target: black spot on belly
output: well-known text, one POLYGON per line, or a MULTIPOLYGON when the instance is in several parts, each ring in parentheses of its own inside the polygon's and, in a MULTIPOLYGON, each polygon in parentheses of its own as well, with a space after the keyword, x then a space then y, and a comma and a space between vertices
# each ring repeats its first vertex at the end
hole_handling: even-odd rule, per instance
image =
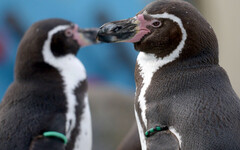
POLYGON ((72 123, 72 118, 69 122, 69 124, 68 133, 70 131, 72 123))

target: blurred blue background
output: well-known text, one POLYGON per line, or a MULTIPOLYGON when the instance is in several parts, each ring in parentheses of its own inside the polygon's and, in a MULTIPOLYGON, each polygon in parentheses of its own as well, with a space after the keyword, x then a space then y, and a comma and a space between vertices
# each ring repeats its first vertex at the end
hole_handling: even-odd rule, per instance
MULTIPOLYGON (((144 7, 153 0, 50 0, 46 1, 34 0, 29 1, 21 0, 1 0, 0 3, 0 102, 9 85, 13 80, 13 75, 15 59, 18 45, 25 31, 35 22, 43 19, 52 18, 62 18, 77 23, 81 28, 97 27, 101 26, 105 22, 128 18, 133 16, 144 7)), ((131 43, 122 43, 118 44, 103 44, 95 45, 81 49, 78 56, 86 67, 88 75, 89 82, 94 84, 103 83, 112 85, 127 92, 134 93, 135 88, 134 79, 134 68, 137 54, 131 43)), ((234 88, 239 95, 240 93, 240 79, 239 81, 240 70, 237 69, 240 63, 239 54, 239 28, 240 20, 238 16, 240 10, 236 8, 240 2, 235 0, 231 0, 225 5, 225 0, 211 0, 213 1, 204 0, 200 1, 196 0, 187 0, 196 6, 213 27, 219 40, 220 60, 220 64, 228 73, 234 88)))
MULTIPOLYGON (((137 54, 132 44, 128 43, 119 43, 117 44, 99 44, 84 48, 79 51, 78 56, 86 68, 90 85, 98 85, 89 88, 89 96, 92 113, 94 139, 92 140, 95 142, 93 150, 114 150, 128 131, 134 121, 133 110, 133 103, 135 87, 134 78, 134 71, 137 54), (107 89, 105 85, 110 85, 107 89), (128 95, 123 95, 126 93, 131 93, 128 95), (111 88, 116 86, 116 89, 111 88)), ((101 26, 105 22, 129 18, 133 16, 143 8, 147 4, 154 0, 44 0, 33 0, 29 1, 23 0, 1 0, 0 3, 0 102, 8 87, 13 80, 14 66, 18 45, 24 33, 34 22, 45 19, 52 18, 63 18, 77 24, 82 28, 97 27, 101 26)), ((240 79, 239 81, 240 71, 239 69, 240 61, 239 57, 240 53, 239 36, 240 32, 239 28, 240 24, 239 9, 240 0, 229 0, 227 4, 225 0, 188 0, 196 6, 213 27, 219 40, 220 54, 220 65, 224 67, 227 71, 234 88, 239 95, 240 93, 240 79)))
MULTIPOLYGON (((46 1, 34 0, 29 1, 21 0, 1 0, 0 3, 0 102, 9 85, 13 80, 14 64, 18 45, 25 31, 35 22, 43 19, 52 18, 62 18, 77 23, 81 28, 97 27, 101 26, 105 22, 128 18, 133 16, 144 7, 153 0, 50 0, 46 1)), ((80 49, 78 56, 86 67, 90 84, 108 84, 116 87, 122 91, 130 93, 134 93, 135 88, 134 79, 134 70, 137 53, 131 43, 120 43, 116 44, 100 44, 80 49)), ((238 16, 240 10, 236 8, 240 2, 235 0, 231 0, 225 5, 225 0, 211 0, 213 1, 204 0, 200 1, 196 0, 187 0, 196 6, 213 27, 219 40, 220 64, 227 71, 234 88, 239 95, 240 93, 240 79, 239 81, 240 71, 238 68, 240 63, 239 54, 239 31, 240 20, 238 16)))
MULTIPOLYGON (((43 19, 52 18, 61 18, 72 21, 77 24, 82 28, 97 27, 108 21, 123 19, 133 16, 145 6, 150 1, 138 0, 81 0, 50 0, 46 1, 34 0, 29 1, 21 0, 1 0, 0 3, 0 100, 1 100, 10 83, 13 81, 14 64, 18 45, 25 31, 35 22, 43 19)), ((136 57, 137 53, 131 44, 127 43, 123 44, 101 44, 88 47, 82 48, 78 54, 78 56, 85 66, 88 74, 89 82, 92 83, 103 83, 101 82, 109 83, 127 91, 133 92, 135 88, 134 79, 134 70, 136 57)))

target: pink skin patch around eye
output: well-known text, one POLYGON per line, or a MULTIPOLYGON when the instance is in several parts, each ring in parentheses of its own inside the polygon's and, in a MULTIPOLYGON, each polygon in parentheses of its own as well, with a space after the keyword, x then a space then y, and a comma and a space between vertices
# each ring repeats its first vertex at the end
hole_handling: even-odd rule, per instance
POLYGON ((75 39, 81 47, 83 47, 91 44, 91 42, 86 39, 85 38, 82 33, 78 32, 78 25, 75 24, 73 30, 72 28, 73 34, 73 39, 75 39))
POLYGON ((147 27, 147 25, 149 25, 152 23, 144 19, 144 15, 142 14, 140 14, 136 16, 136 19, 138 20, 136 20, 138 24, 138 27, 136 27, 137 32, 134 37, 128 40, 127 40, 123 42, 128 42, 135 43, 140 41, 144 35, 148 34, 150 31, 147 27))

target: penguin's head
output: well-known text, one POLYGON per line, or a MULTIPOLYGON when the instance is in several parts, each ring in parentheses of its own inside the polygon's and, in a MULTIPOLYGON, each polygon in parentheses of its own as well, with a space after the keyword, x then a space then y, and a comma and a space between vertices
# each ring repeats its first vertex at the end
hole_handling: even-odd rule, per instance
POLYGON ((65 20, 61 19, 46 19, 48 20, 44 20, 34 23, 25 34, 20 44, 19 49, 26 49, 30 51, 34 51, 34 49, 42 50, 46 48, 50 49, 52 53, 56 56, 62 56, 70 53, 72 54, 76 54, 81 47, 87 46, 92 44, 97 43, 96 38, 97 33, 98 29, 92 28, 94 29, 80 29, 77 25, 65 20), (49 45, 43 45, 47 43, 49 45))
POLYGON ((115 42, 129 42, 134 43, 135 49, 139 51, 147 53, 152 54, 159 58, 170 57, 174 57, 186 60, 188 58, 197 57, 202 54, 205 55, 212 55, 207 57, 206 59, 211 59, 212 63, 218 63, 218 46, 216 37, 214 32, 212 28, 196 9, 190 4, 186 2, 179 0, 158 0, 147 5, 143 10, 138 13, 134 17, 129 19, 111 22, 107 23, 100 27, 98 34, 98 39, 101 41, 110 43, 115 42))
POLYGON ((19 75, 23 74, 27 74, 27 72, 37 72, 37 70, 41 70, 43 72, 48 70, 52 67, 58 68, 60 67, 59 61, 56 60, 61 60, 61 66, 68 62, 66 58, 71 58, 75 57, 79 49, 82 47, 97 43, 96 37, 98 29, 94 28, 90 29, 81 29, 75 24, 66 20, 60 19, 48 19, 37 22, 30 27, 24 35, 21 41, 19 46, 16 60, 15 73, 19 75), (58 67, 55 65, 59 65, 58 67))

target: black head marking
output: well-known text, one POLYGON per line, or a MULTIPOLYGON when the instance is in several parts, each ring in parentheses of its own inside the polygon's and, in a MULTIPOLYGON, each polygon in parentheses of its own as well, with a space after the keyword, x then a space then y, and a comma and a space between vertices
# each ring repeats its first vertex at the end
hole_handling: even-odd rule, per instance
MULTIPOLYGON (((180 43, 182 39, 182 33, 180 28, 177 23, 172 21, 173 20, 165 19, 153 19, 152 17, 152 20, 157 20, 161 22, 161 26, 156 28, 156 27, 151 26, 147 26, 147 28, 151 31, 150 33, 145 35, 139 42, 134 43, 134 46, 136 50, 148 53, 153 53, 157 56, 162 58, 168 55, 174 50, 175 50, 180 43)), ((148 15, 144 15, 144 18, 149 18, 149 16, 148 15)))
MULTIPOLYGON (((202 16, 192 5, 186 2, 179 0, 159 0, 149 4, 133 18, 127 20, 117 21, 105 24, 101 28, 99 32, 99 39, 106 42, 106 38, 108 38, 107 42, 130 42, 134 43, 135 49, 142 52, 154 54, 158 57, 162 58, 168 56, 175 51, 184 39, 184 35, 183 30, 187 31, 186 32, 186 39, 184 42, 180 55, 177 59, 183 61, 195 59, 197 63, 205 63, 218 64, 218 46, 217 39, 213 30, 206 20, 202 16), (124 26, 126 25, 135 27, 135 32, 132 32, 126 36, 126 34, 122 38, 123 32, 121 29, 112 33, 108 28, 110 23, 111 26, 124 26), (130 23, 129 20, 133 20, 130 23)), ((128 33, 125 29, 124 33, 128 33)))
MULTIPOLYGON (((178 59, 185 60, 195 58, 200 56, 203 58, 201 64, 202 62, 211 63, 218 63, 218 46, 217 39, 213 30, 206 20, 202 16, 192 5, 186 2, 179 0, 161 0, 151 3, 144 8, 139 14, 146 12, 151 15, 160 14, 166 13, 171 14, 181 19, 183 26, 187 33, 187 38, 183 49, 181 55, 178 59)), ((158 34, 164 35, 162 36, 154 36, 156 39, 152 38, 150 34, 150 39, 144 38, 140 43, 136 43, 135 46, 137 49, 148 52, 145 50, 150 41, 153 41, 153 43, 161 43, 167 40, 166 44, 162 45, 157 49, 157 45, 150 46, 149 49, 156 49, 155 53, 156 55, 159 49, 163 55, 168 54, 163 52, 165 51, 170 52, 175 49, 179 42, 181 41, 182 35, 181 30, 180 32, 179 27, 173 20, 166 18, 161 19, 163 23, 162 30, 158 30, 158 34), (158 42, 156 37, 159 38, 158 42)))
POLYGON ((53 54, 58 57, 58 56, 62 56, 66 55, 70 53, 76 55, 80 46, 77 42, 76 40, 73 40, 73 36, 70 30, 63 30, 65 31, 60 31, 53 35, 53 36, 51 40, 51 47, 50 47, 53 54))
POLYGON ((22 39, 19 45, 18 51, 15 64, 15 78, 18 79, 34 79, 35 77, 39 79, 44 79, 45 76, 43 76, 39 75, 41 74, 40 72, 44 73, 51 72, 56 75, 57 74, 58 74, 56 70, 52 67, 46 63, 44 62, 42 54, 43 47, 44 43, 48 37, 48 32, 57 26, 62 25, 71 25, 72 23, 68 21, 61 19, 46 19, 48 20, 43 20, 35 23, 27 30, 22 39), (37 77, 37 76, 42 76, 41 77, 37 77))
MULTIPOLYGON (((46 19, 48 20, 43 20, 36 23, 31 26, 27 31, 23 37, 20 43, 16 60, 15 71, 15 77, 21 79, 31 78, 39 73, 39 74, 50 72, 56 72, 56 70, 44 60, 43 51, 47 48, 56 58, 65 56, 69 54, 76 55, 80 47, 85 46, 92 44, 97 43, 96 36, 98 29, 94 28, 90 29, 79 29, 78 26, 68 21, 61 19, 46 19)), ((43 76, 38 78, 44 78, 43 76)))

